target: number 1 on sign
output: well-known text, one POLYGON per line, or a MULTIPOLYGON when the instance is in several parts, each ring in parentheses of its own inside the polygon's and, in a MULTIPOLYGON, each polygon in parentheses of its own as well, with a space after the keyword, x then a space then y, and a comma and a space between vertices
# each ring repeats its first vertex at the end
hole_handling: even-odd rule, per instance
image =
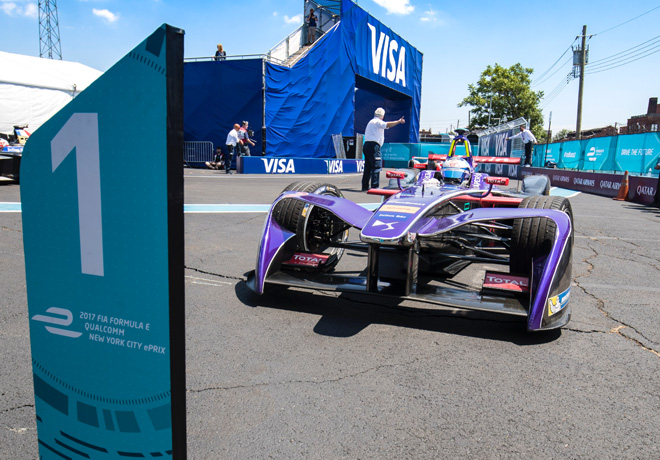
POLYGON ((62 162, 75 148, 79 219, 81 262, 82 273, 99 276, 104 276, 100 174, 98 123, 98 113, 74 113, 51 141, 51 151, 52 171, 54 172, 62 162))

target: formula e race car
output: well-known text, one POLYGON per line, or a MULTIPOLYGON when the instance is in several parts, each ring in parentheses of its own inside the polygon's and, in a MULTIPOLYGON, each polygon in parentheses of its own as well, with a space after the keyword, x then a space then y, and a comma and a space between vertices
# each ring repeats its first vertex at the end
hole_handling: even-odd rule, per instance
POLYGON ((344 198, 340 190, 331 184, 300 182, 289 185, 273 204, 267 217, 259 249, 256 268, 248 277, 248 287, 262 295, 267 284, 395 297, 450 307, 496 312, 526 318, 528 331, 562 328, 570 319, 569 296, 570 292, 573 238, 572 209, 567 198, 549 196, 549 182, 546 176, 529 176, 523 179, 521 190, 509 190, 495 186, 509 184, 509 178, 490 177, 474 170, 478 162, 520 162, 516 159, 471 156, 468 146, 465 156, 459 156, 451 149, 448 155, 430 155, 425 163, 417 163, 412 170, 386 172, 393 188, 373 189, 367 193, 383 196, 383 201, 374 212, 344 198), (336 269, 342 256, 357 251, 367 253, 366 265, 354 272, 336 269), (357 231, 360 237, 349 240, 357 231))

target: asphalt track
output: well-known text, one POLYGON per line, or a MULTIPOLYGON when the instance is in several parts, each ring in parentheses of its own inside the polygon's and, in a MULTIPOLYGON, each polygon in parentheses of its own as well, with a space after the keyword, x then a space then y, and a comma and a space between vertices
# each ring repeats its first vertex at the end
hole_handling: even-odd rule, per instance
MULTIPOLYGON (((277 289, 268 297, 253 296, 245 286, 245 274, 253 268, 266 209, 246 205, 268 205, 290 181, 300 180, 336 183, 348 198, 360 203, 377 203, 379 199, 359 192, 359 176, 244 176, 185 169, 185 203, 203 207, 187 207, 185 218, 188 445, 190 459, 457 459, 660 459, 660 228, 659 209, 581 193, 572 197, 576 232, 573 267, 572 320, 561 332, 528 334, 519 320, 490 314, 450 310, 412 302, 392 303, 365 296, 277 289)), ((0 218, 0 459, 36 459, 38 454, 31 370, 20 211, 3 209, 0 218)), ((6 207, 20 202, 19 185, 0 185, 0 202, 6 207)), ((360 255, 347 253, 341 263, 364 263, 360 255)))

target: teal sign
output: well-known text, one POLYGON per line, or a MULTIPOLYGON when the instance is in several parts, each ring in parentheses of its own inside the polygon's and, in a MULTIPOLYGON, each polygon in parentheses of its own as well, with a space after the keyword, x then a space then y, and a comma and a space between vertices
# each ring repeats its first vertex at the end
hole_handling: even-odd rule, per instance
POLYGON ((580 141, 569 141, 561 143, 561 150, 559 167, 569 169, 578 169, 580 165, 581 161, 582 154, 582 147, 580 141))
POLYGON ((183 181, 181 168, 182 128, 183 31, 164 24, 34 133, 26 145, 21 164, 21 194, 28 304, 39 449, 41 458, 185 458, 185 387, 183 265, 183 181))

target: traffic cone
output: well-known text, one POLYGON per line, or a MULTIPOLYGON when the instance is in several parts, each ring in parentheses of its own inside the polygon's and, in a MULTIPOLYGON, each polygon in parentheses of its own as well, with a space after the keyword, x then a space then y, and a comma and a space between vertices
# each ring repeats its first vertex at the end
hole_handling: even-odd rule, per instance
POLYGON ((626 170, 620 186, 619 191, 617 196, 613 198, 614 200, 625 201, 627 200, 629 189, 629 182, 628 171, 626 170))

